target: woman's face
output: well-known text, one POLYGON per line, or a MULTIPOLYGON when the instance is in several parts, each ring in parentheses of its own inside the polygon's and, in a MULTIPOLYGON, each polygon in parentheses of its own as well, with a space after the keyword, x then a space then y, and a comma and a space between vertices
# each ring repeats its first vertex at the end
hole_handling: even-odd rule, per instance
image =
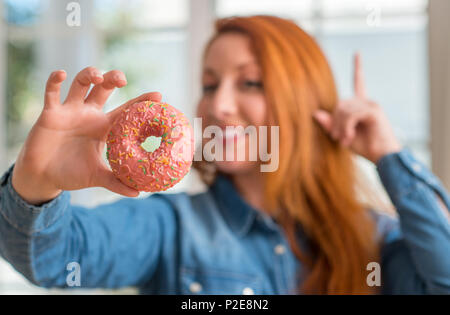
MULTIPOLYGON (((197 109, 197 116, 203 119, 203 128, 214 125, 221 128, 223 137, 213 135, 218 145, 223 145, 223 161, 215 161, 218 170, 228 174, 239 173, 246 173, 255 169, 259 165, 259 161, 249 161, 249 134, 229 134, 225 132, 227 126, 241 126, 245 128, 249 126, 255 126, 257 131, 259 126, 265 125, 266 119, 266 105, 262 83, 261 70, 252 51, 249 37, 239 33, 224 33, 214 40, 206 53, 203 67, 202 80, 203 93, 197 109), (238 161, 237 154, 238 150, 245 150, 245 161, 238 161), (231 161, 226 156, 226 152, 234 149, 234 157, 231 161)), ((203 144, 212 140, 204 138, 203 144)))

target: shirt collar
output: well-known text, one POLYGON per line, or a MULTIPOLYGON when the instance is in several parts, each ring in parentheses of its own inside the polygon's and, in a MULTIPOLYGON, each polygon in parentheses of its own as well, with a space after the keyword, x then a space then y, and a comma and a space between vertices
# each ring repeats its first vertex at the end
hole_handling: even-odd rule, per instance
MULTIPOLYGON (((234 186, 230 178, 223 174, 219 173, 210 188, 214 198, 218 203, 219 210, 232 230, 240 237, 247 235, 257 217, 269 230, 281 232, 276 220, 274 220, 268 215, 254 208, 244 200, 234 186)), ((297 235, 302 248, 307 251, 310 251, 308 239, 300 223, 297 227, 297 235)))
POLYGON ((240 195, 229 178, 223 174, 218 174, 214 182, 211 187, 211 190, 215 198, 218 202, 222 214, 232 230, 241 237, 245 236, 249 231, 259 211, 247 203, 240 195))

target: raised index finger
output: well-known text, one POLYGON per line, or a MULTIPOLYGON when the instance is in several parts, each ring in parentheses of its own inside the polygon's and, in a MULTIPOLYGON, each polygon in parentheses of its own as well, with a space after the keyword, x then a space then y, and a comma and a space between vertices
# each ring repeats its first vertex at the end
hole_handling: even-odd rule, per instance
POLYGON ((363 72, 362 68, 361 59, 359 52, 356 52, 354 58, 354 92, 356 97, 361 98, 366 98, 366 90, 363 76, 363 72))

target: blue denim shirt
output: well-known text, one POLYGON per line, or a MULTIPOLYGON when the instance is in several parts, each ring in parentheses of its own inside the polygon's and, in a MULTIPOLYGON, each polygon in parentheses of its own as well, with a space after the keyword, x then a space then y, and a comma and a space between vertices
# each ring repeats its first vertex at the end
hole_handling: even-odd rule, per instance
MULTIPOLYGON (((65 191, 54 199, 40 206, 30 205, 17 194, 11 184, 12 165, 2 178, 0 192, 0 254, 34 284, 44 287, 67 287, 68 264, 75 261, 80 267, 80 283, 82 287, 118 288, 128 286, 137 286, 141 293, 162 294, 292 294, 301 279, 296 277, 303 265, 295 258, 279 225, 268 216, 253 208, 242 199, 229 180, 220 176, 206 192, 194 195, 182 193, 170 194, 155 194, 143 199, 126 198, 91 209, 70 205, 70 193, 65 191)), ((398 212, 398 219, 382 214, 375 214, 379 240, 382 245, 381 271, 382 275, 382 292, 387 294, 410 293, 439 293, 450 294, 450 221, 436 199, 437 194, 446 206, 450 207, 449 197, 436 177, 405 149, 399 153, 385 155, 376 166, 382 182, 398 212)), ((306 240, 300 231, 300 239, 306 240)))

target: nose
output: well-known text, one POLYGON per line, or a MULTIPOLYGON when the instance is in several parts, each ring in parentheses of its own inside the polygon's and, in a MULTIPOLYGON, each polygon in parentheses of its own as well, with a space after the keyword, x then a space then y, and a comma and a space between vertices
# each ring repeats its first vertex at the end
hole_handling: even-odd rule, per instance
POLYGON ((234 91, 232 83, 223 80, 217 88, 212 100, 212 103, 210 107, 210 113, 215 119, 219 120, 223 120, 234 115, 238 113, 238 107, 236 98, 236 94, 234 91))

